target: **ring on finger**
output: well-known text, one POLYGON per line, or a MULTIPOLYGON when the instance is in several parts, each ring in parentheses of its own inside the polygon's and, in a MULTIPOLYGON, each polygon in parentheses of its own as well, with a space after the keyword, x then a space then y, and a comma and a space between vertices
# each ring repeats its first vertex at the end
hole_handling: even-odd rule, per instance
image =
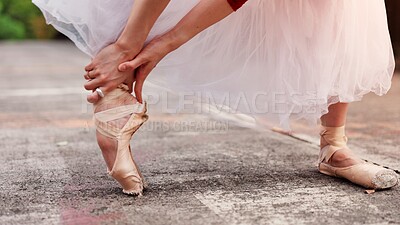
POLYGON ((96 90, 95 90, 100 97, 104 98, 105 96, 103 92, 100 88, 96 88, 96 90))

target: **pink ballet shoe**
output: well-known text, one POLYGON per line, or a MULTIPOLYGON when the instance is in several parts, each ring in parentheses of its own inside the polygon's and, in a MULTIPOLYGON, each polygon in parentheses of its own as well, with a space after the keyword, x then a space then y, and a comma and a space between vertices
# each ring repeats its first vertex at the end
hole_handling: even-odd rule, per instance
MULTIPOLYGON (((133 135, 148 118, 146 114, 147 109, 145 104, 136 103, 132 105, 126 105, 113 108, 103 111, 95 113, 94 116, 95 124, 98 132, 105 136, 117 140, 117 151, 115 161, 111 171, 107 171, 109 175, 119 182, 123 189, 123 193, 131 195, 142 195, 143 190, 146 186, 143 177, 132 156, 130 146, 130 140, 133 135), (129 116, 130 114, 130 118, 122 128, 117 127, 108 122, 129 116)), ((130 94, 127 90, 127 85, 120 85, 120 87, 109 93, 96 104, 95 108, 102 104, 112 101, 130 94)))
POLYGON ((331 158, 337 151, 346 149, 349 150, 347 146, 347 137, 345 136, 344 127, 323 127, 321 134, 321 145, 324 146, 320 151, 318 168, 321 173, 331 176, 343 178, 348 180, 355 184, 365 187, 365 188, 377 190, 390 188, 398 184, 398 179, 397 174, 393 171, 367 162, 363 162, 347 167, 336 167, 332 166, 328 163, 331 158))

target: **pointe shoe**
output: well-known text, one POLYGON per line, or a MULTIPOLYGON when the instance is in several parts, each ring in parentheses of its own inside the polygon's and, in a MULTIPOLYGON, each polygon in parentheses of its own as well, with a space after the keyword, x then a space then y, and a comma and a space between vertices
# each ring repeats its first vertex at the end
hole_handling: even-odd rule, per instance
POLYGON ((326 146, 321 149, 319 157, 318 169, 322 173, 330 176, 343 178, 348 180, 355 184, 365 187, 365 188, 377 190, 390 188, 398 184, 398 179, 397 174, 393 171, 364 161, 354 165, 346 167, 336 167, 332 166, 328 163, 331 158, 337 151, 346 149, 349 150, 347 146, 347 138, 344 132, 344 126, 340 127, 323 127, 321 133, 321 146, 326 146))
MULTIPOLYGON (((133 135, 148 118, 146 114, 147 110, 146 104, 137 103, 132 105, 125 105, 98 112, 94 114, 94 119, 97 130, 100 134, 113 139, 117 141, 117 151, 114 164, 111 170, 108 170, 108 174, 120 183, 123 189, 123 193, 131 195, 141 195, 146 185, 142 175, 132 157, 130 146, 130 140, 133 135), (126 117, 126 116, 130 116, 125 125, 121 129, 108 122, 126 117)), ((122 98, 126 95, 131 95, 128 91, 128 87, 125 85, 120 85, 118 88, 109 93, 97 103, 95 105, 95 109, 101 105, 114 101, 118 98, 122 98)))

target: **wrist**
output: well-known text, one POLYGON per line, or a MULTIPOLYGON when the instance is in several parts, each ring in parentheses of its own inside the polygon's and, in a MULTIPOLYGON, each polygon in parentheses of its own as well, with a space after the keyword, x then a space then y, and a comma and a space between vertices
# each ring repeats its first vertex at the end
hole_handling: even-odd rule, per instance
POLYGON ((144 40, 143 42, 133 38, 132 39, 124 38, 119 38, 115 43, 115 44, 120 50, 129 60, 133 58, 139 53, 143 46, 144 40))

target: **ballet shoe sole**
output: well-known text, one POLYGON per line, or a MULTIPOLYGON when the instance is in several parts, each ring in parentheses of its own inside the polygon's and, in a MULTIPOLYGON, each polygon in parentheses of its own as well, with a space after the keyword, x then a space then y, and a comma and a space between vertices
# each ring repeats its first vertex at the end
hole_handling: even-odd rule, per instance
POLYGON ((396 173, 391 171, 382 171, 377 174, 372 181, 372 183, 376 188, 377 189, 387 189, 395 186, 398 185, 398 178, 396 173))
POLYGON ((123 190, 123 193, 127 195, 136 196, 142 196, 143 194, 143 189, 140 191, 129 191, 123 190))

